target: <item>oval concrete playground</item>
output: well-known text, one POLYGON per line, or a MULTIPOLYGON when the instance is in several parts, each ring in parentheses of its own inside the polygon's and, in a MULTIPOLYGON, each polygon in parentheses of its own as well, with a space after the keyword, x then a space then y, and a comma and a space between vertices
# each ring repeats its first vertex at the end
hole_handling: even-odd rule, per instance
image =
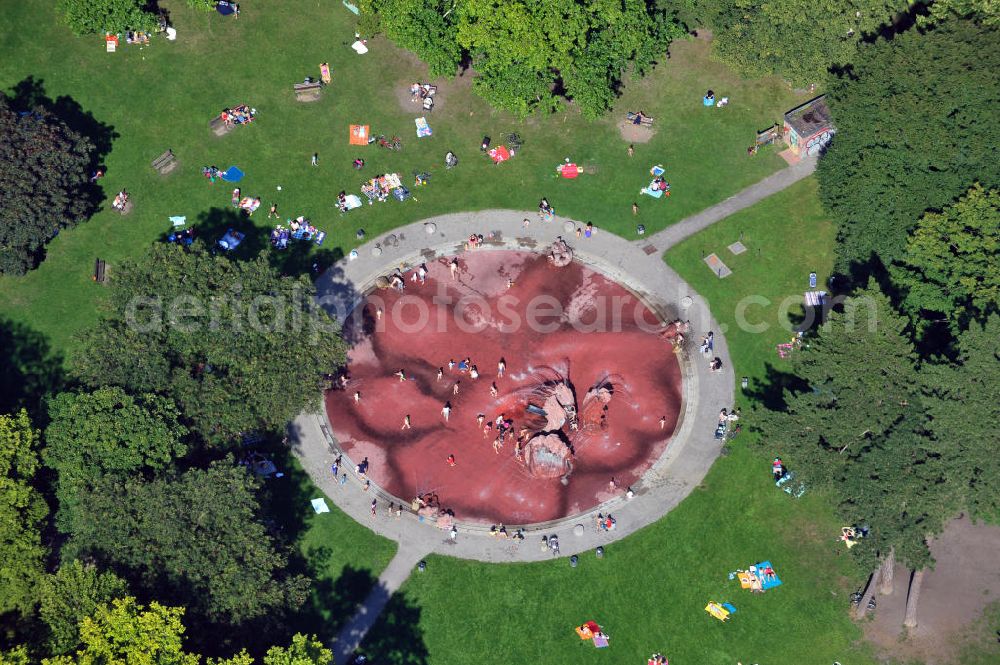
MULTIPOLYGON (((319 301, 331 314, 342 321, 374 286, 376 278, 400 266, 407 268, 442 256, 462 253, 467 236, 475 232, 487 237, 482 250, 507 249, 542 252, 560 235, 574 248, 575 258, 630 289, 664 320, 683 319, 691 321, 692 330, 681 358, 683 398, 679 422, 663 455, 634 486, 632 499, 620 495, 584 513, 540 524, 508 525, 509 532, 524 526, 526 540, 497 539, 481 524, 463 524, 459 515, 457 540, 407 510, 399 519, 385 515, 386 505, 401 500, 373 486, 366 493, 354 472, 354 461, 346 458, 343 466, 351 482, 341 486, 328 470, 340 450, 328 427, 325 413, 303 413, 292 425, 291 437, 295 452, 316 484, 339 508, 380 535, 397 541, 409 551, 425 554, 432 552, 485 561, 527 561, 551 558, 552 554, 539 546, 541 535, 558 536, 562 557, 582 552, 616 541, 664 516, 701 482, 719 453, 722 443, 714 438, 719 409, 732 407, 734 380, 726 343, 704 301, 660 259, 660 252, 641 242, 631 242, 598 229, 591 239, 575 237, 576 222, 562 218, 542 223, 535 214, 517 211, 493 210, 481 212, 445 215, 404 226, 358 248, 356 259, 344 258, 321 276, 317 283, 319 301), (704 360, 691 352, 694 341, 710 330, 715 332, 715 354, 723 360, 722 372, 712 373, 704 360), (607 532, 595 526, 598 512, 614 514, 617 528, 607 532), (374 519, 371 515, 371 499, 378 499, 379 511, 374 519), (522 223, 526 217, 532 221, 526 228, 522 223)), ((402 497, 407 506, 411 497, 402 497)))

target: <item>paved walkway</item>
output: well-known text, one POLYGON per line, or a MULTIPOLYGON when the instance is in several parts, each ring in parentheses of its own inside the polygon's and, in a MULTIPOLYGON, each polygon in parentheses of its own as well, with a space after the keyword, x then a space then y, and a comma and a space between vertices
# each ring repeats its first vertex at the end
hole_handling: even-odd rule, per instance
POLYGON ((715 223, 739 211, 749 207, 769 196, 785 189, 812 174, 816 170, 817 158, 807 158, 794 165, 783 169, 752 185, 723 201, 700 212, 686 218, 647 238, 645 242, 654 246, 661 254, 674 245, 715 223))
POLYGON ((679 422, 664 454, 634 487, 634 498, 618 497, 585 513, 548 523, 526 526, 526 539, 522 542, 492 538, 483 525, 460 523, 457 541, 408 511, 400 518, 385 517, 384 504, 399 500, 374 486, 365 493, 346 455, 344 466, 351 482, 340 486, 329 472, 330 463, 340 452, 324 413, 302 413, 289 428, 294 451, 321 491, 353 519, 400 543, 400 549, 358 612, 334 644, 337 663, 342 664, 362 640, 393 593, 400 587, 419 560, 431 553, 498 562, 544 560, 554 555, 542 545, 541 535, 558 536, 561 557, 583 553, 604 546, 654 522, 680 503, 702 480, 721 450, 721 442, 713 437, 719 410, 733 406, 735 383, 725 339, 702 298, 662 261, 662 254, 673 245, 720 220, 798 182, 816 170, 812 158, 778 172, 722 202, 650 236, 631 242, 599 229, 591 239, 575 238, 576 222, 562 218, 543 224, 534 212, 495 210, 444 215, 401 227, 358 248, 355 258, 347 257, 325 272, 317 282, 319 303, 341 322, 374 286, 375 280, 398 266, 407 267, 462 252, 465 239, 474 232, 487 236, 486 248, 542 251, 560 235, 572 245, 576 258, 631 289, 665 320, 684 318, 692 323, 689 345, 707 331, 715 331, 715 353, 725 362, 721 373, 710 373, 704 360, 687 350, 682 356, 683 402, 679 422), (618 524, 612 533, 596 528, 596 513, 614 513, 618 524), (371 498, 380 500, 379 513, 373 520, 370 514, 371 498))
POLYGON ((368 631, 372 628, 391 597, 403 584, 419 561, 429 553, 420 544, 403 542, 400 546, 396 554, 379 577, 376 584, 364 601, 358 608, 351 620, 342 630, 333 646, 336 665, 346 665, 354 652, 358 647, 368 631))

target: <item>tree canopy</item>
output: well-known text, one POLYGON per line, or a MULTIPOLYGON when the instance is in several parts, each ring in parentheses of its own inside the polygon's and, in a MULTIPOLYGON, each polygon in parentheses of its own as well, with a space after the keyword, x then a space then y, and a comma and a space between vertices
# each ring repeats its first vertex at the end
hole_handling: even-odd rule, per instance
POLYGON ((804 84, 823 80, 830 66, 842 66, 856 61, 857 45, 865 35, 877 32, 880 26, 890 23, 895 14, 907 10, 910 0, 844 0, 840 2, 819 3, 808 0, 786 0, 777 3, 760 0, 685 0, 686 10, 697 24, 706 24, 714 30, 713 50, 717 57, 743 74, 753 76, 776 74, 796 84, 804 84))
POLYGON ((184 423, 208 441, 221 442, 241 432, 259 429, 280 430, 305 407, 317 402, 323 377, 344 363, 346 349, 337 324, 314 302, 315 288, 306 277, 281 277, 264 256, 246 262, 212 254, 197 243, 191 250, 160 243, 143 259, 123 262, 112 285, 108 313, 99 325, 84 335, 81 351, 75 366, 82 381, 91 386, 116 385, 133 394, 156 393, 170 397, 184 414, 184 423))
POLYGON ((0 200, 4 201, 0 209, 0 273, 22 274, 35 265, 44 245, 62 229, 87 219, 97 209, 86 191, 89 181, 88 169, 95 156, 95 148, 87 138, 72 130, 58 118, 40 107, 20 113, 12 107, 9 99, 0 92, 0 200))
POLYGON ((894 546, 900 560, 920 568, 930 555, 923 540, 938 528, 946 513, 940 510, 942 497, 936 492, 943 472, 933 442, 926 434, 926 420, 920 400, 920 387, 913 348, 906 334, 907 319, 896 314, 887 298, 873 285, 844 301, 844 312, 832 312, 828 321, 793 362, 793 372, 809 386, 802 392, 786 391, 786 410, 764 412, 760 421, 765 437, 807 483, 825 488, 835 496, 841 516, 857 524, 869 524, 873 533, 862 548, 853 548, 870 562, 894 546))
POLYGON ((130 581, 146 590, 151 596, 187 607, 199 623, 233 626, 266 616, 278 617, 304 603, 309 580, 286 572, 287 560, 258 517, 261 510, 254 493, 256 482, 246 469, 221 461, 204 470, 192 468, 175 478, 163 477, 147 481, 136 477, 125 479, 107 476, 80 497, 81 508, 71 528, 72 536, 62 556, 88 555, 119 568, 136 571, 136 579, 130 581))
POLYGON ((907 290, 905 303, 913 313, 930 312, 935 316, 946 316, 959 322, 967 316, 980 317, 996 311, 1000 303, 1000 190, 985 191, 978 183, 960 201, 940 212, 929 212, 922 217, 907 242, 906 250, 893 274, 895 281, 907 290))
POLYGON ((74 522, 80 493, 92 487, 106 474, 125 474, 146 470, 161 470, 172 466, 174 459, 185 454, 186 448, 180 440, 187 432, 177 421, 180 413, 169 399, 150 394, 135 398, 128 395, 119 387, 100 388, 88 393, 62 393, 49 402, 50 423, 45 433, 47 446, 44 453, 46 464, 58 472, 56 495, 59 501, 59 522, 64 529, 74 522))
POLYGON ((536 2, 489 0, 363 0, 359 5, 366 17, 365 24, 384 31, 387 36, 428 62, 434 75, 453 75, 465 55, 475 70, 474 89, 493 106, 523 117, 536 110, 554 110, 560 105, 560 90, 577 104, 586 117, 597 117, 612 106, 627 67, 642 75, 666 51, 670 41, 685 34, 680 25, 662 10, 652 9, 641 0, 541 0, 536 2))
POLYGON ((989 110, 1000 106, 1000 32, 966 20, 947 20, 927 31, 909 30, 890 40, 881 39, 864 47, 850 70, 832 80, 828 99, 838 133, 818 167, 821 200, 839 226, 838 264, 841 269, 876 258, 885 266, 905 255, 909 232, 927 210, 943 210, 978 181, 988 189, 1000 186, 1000 162, 995 151, 1000 142, 1000 125, 989 110))
POLYGON ((157 17, 145 10, 147 3, 143 0, 58 0, 57 6, 67 24, 76 35, 114 33, 123 33, 127 30, 152 31, 157 25, 157 17))
POLYGON ((44 561, 47 551, 41 541, 41 530, 48 513, 46 502, 34 485, 35 477, 40 465, 37 452, 38 434, 32 427, 26 412, 22 410, 14 415, 0 415, 0 613, 16 610, 26 613, 32 611, 36 595, 35 588, 44 571, 44 561))
POLYGON ((183 607, 166 607, 154 601, 147 608, 137 603, 136 598, 126 597, 98 607, 93 616, 84 618, 78 627, 83 647, 72 656, 60 656, 43 660, 43 665, 127 665, 142 663, 161 665, 199 665, 199 656, 182 651, 184 627, 181 620, 184 614, 183 607))
POLYGON ((79 625, 85 618, 93 616, 99 607, 115 599, 124 598, 127 594, 127 584, 112 572, 100 571, 93 565, 75 560, 62 566, 54 573, 44 577, 39 588, 39 616, 48 629, 47 647, 52 655, 63 655, 73 651, 81 644, 79 625))
POLYGON ((995 423, 1000 416, 1000 402, 996 398, 997 387, 1000 383, 1000 315, 994 314, 981 324, 974 321, 958 338, 959 356, 955 362, 944 362, 923 367, 924 383, 929 396, 926 400, 934 434, 940 446, 948 446, 950 456, 948 486, 961 494, 961 505, 974 519, 984 519, 995 523, 1000 521, 1000 457, 989 433, 984 434, 983 424, 995 423))

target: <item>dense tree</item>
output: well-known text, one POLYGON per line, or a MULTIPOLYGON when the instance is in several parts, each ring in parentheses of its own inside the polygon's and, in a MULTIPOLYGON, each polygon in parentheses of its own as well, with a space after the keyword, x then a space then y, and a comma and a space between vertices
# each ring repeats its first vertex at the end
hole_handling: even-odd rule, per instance
POLYGON ((125 262, 116 273, 110 296, 109 313, 101 324, 86 334, 75 366, 83 382, 92 386, 117 385, 134 394, 153 392, 170 397, 184 413, 185 423, 207 440, 219 442, 246 430, 281 428, 304 408, 316 402, 323 376, 344 363, 345 347, 337 324, 314 302, 315 288, 307 278, 280 277, 263 256, 246 262, 213 255, 199 246, 189 250, 160 243, 145 259, 125 262))
POLYGON ((166 607, 154 602, 147 607, 138 604, 134 598, 126 597, 98 607, 94 615, 81 620, 79 631, 83 647, 72 656, 60 656, 42 661, 44 665, 119 665, 145 664, 168 665, 198 665, 200 659, 197 655, 183 652, 183 621, 184 609, 180 607, 166 607))
POLYGON ((989 111, 1000 104, 1000 33, 965 20, 951 20, 927 31, 910 30, 890 40, 879 39, 876 43, 863 46, 852 70, 831 81, 830 106, 838 132, 818 169, 821 199, 839 226, 838 264, 841 269, 876 258, 886 265, 904 257, 908 234, 926 210, 940 210, 949 205, 977 181, 989 189, 1000 185, 1000 163, 995 146, 1000 145, 1000 125, 989 111))
POLYGON ((137 572, 134 582, 154 597, 186 606, 204 630, 206 623, 230 626, 266 616, 280 617, 283 612, 298 607, 304 601, 309 581, 285 572, 287 561, 259 519, 260 507, 253 493, 257 486, 251 474, 241 467, 219 462, 206 470, 192 469, 175 478, 144 479, 107 477, 81 496, 81 507, 71 528, 72 537, 64 550, 64 556, 79 553, 137 572))
POLYGON ((41 539, 41 529, 48 512, 45 500, 34 486, 35 476, 40 466, 37 451, 38 437, 24 410, 12 416, 0 414, 0 613, 16 610, 26 613, 32 611, 36 597, 36 585, 43 574, 46 551, 41 539))
POLYGON ((34 265, 45 243, 58 233, 60 229, 72 226, 90 216, 95 210, 94 204, 86 192, 89 178, 88 169, 94 157, 94 146, 87 138, 72 130, 56 117, 40 107, 30 112, 18 113, 6 96, 0 93, 0 200, 4 201, 0 209, 0 273, 22 274, 34 265))
POLYGON ((926 19, 931 22, 943 21, 956 16, 970 18, 980 21, 985 25, 1000 26, 1000 2, 996 0, 934 0, 928 7, 929 15, 926 19))
POLYGON ((147 3, 143 0, 58 0, 57 6, 67 24, 76 35, 114 33, 123 33, 128 30, 151 31, 157 26, 157 18, 144 10, 147 3))
POLYGON ((289 647, 273 647, 269 649, 263 660, 264 665, 327 665, 333 661, 332 651, 326 648, 315 636, 308 636, 300 634, 295 634, 289 647))
POLYGON ((948 513, 941 508, 949 503, 938 491, 943 474, 940 451, 928 433, 913 349, 906 335, 906 318, 896 315, 888 299, 873 285, 844 302, 844 312, 835 312, 793 364, 794 373, 808 384, 807 391, 786 393, 786 410, 762 413, 761 423, 765 436, 811 485, 825 487, 836 499, 840 513, 848 520, 871 525, 872 537, 854 551, 871 564, 894 548, 899 559, 918 568, 926 562, 928 554, 924 540, 948 513))
POLYGON ((877 32, 881 25, 890 23, 896 13, 906 10, 911 4, 909 0, 844 0, 840 2, 819 3, 808 0, 786 0, 777 3, 760 0, 685 0, 686 13, 696 24, 707 24, 714 31, 713 50, 719 58, 745 75, 758 76, 774 73, 800 85, 821 80, 831 66, 855 62, 858 42, 867 34, 877 32))
POLYGON ((127 595, 126 582, 111 572, 99 571, 94 565, 85 565, 77 559, 68 564, 61 566, 57 572, 44 577, 39 588, 39 615, 49 631, 47 645, 51 655, 63 655, 74 651, 80 644, 79 624, 86 618, 93 616, 100 606, 127 595))
POLYGON ((105 474, 126 474, 142 470, 158 471, 170 467, 175 459, 185 453, 185 447, 180 441, 187 431, 177 423, 179 413, 169 399, 150 394, 135 399, 116 387, 107 387, 84 393, 62 393, 50 401, 48 413, 50 424, 45 433, 47 445, 44 454, 46 464, 58 472, 56 495, 59 501, 58 522, 64 531, 75 521, 80 493, 90 488, 105 474))
POLYGON ((476 72, 475 91, 494 106, 522 117, 538 109, 553 110, 560 105, 557 90, 562 89, 588 117, 596 117, 611 107, 625 71, 630 65, 636 74, 642 74, 665 52, 670 41, 684 34, 680 25, 663 11, 652 9, 642 0, 543 0, 536 2, 489 0, 363 0, 360 6, 365 15, 364 24, 382 30, 402 47, 411 49, 430 64, 433 74, 452 75, 464 54, 468 56, 476 72))
POLYGON ((926 401, 936 439, 950 450, 948 486, 962 493, 961 504, 974 518, 1000 522, 1000 458, 992 431, 993 423, 1000 422, 1000 402, 995 397, 1000 380, 1000 315, 989 316, 984 324, 972 322, 968 330, 959 336, 959 358, 954 362, 924 367, 924 379, 929 395, 926 401))
POLYGON ((357 3, 362 12, 360 28, 369 34, 380 31, 400 46, 416 53, 427 63, 433 76, 453 76, 461 62, 462 50, 456 39, 458 14, 451 10, 456 6, 455 0, 361 0, 357 3))
POLYGON ((1000 305, 1000 190, 987 191, 977 184, 958 202, 939 213, 927 213, 921 218, 909 239, 900 265, 892 270, 894 279, 907 290, 905 304, 913 313, 930 312, 932 316, 946 316, 959 323, 968 316, 981 316, 997 310, 1000 305))

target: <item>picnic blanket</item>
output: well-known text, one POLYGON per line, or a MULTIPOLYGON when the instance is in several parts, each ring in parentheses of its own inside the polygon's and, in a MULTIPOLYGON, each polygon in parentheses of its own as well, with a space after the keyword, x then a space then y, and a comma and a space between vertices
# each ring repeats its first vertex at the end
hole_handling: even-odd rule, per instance
POLYGON ((331 512, 324 499, 322 497, 311 500, 311 504, 314 510, 318 514, 331 512))
POLYGON ((350 125, 350 134, 349 145, 367 145, 369 141, 370 130, 368 125, 350 125))
POLYGON ((657 184, 654 182, 649 185, 641 190, 640 189, 640 194, 648 195, 658 199, 664 196, 664 191, 655 186, 657 184))
POLYGON ((227 170, 221 173, 220 176, 224 181, 233 182, 238 182, 245 176, 244 172, 235 166, 230 166, 227 170))
POLYGON ((506 146, 501 145, 488 151, 488 154, 493 160, 495 164, 499 164, 504 161, 508 160, 511 156, 509 151, 506 146))
POLYGON ((424 116, 419 118, 415 119, 416 131, 418 138, 432 135, 432 130, 429 126, 424 116))
POLYGON ((750 568, 756 570, 756 575, 761 582, 761 588, 765 591, 775 587, 779 586, 783 583, 776 574, 770 561, 763 561, 750 568))
POLYGON ((171 222, 173 227, 185 226, 186 222, 186 216, 170 216, 169 221, 171 222))
POLYGON ((350 11, 356 15, 359 15, 359 8, 353 4, 352 4, 347 0, 343 0, 343 5, 350 11))
POLYGON ((733 607, 727 603, 723 604, 714 601, 710 601, 706 606, 705 609, 710 615, 724 622, 728 620, 731 613, 732 612, 723 605, 726 605, 733 607))
POLYGON ((220 15, 227 16, 233 14, 235 10, 231 3, 225 0, 221 0, 216 6, 216 10, 220 15))
POLYGON ((259 208, 261 204, 261 200, 259 198, 245 197, 240 200, 238 207, 250 213, 254 212, 259 208))
POLYGON ((664 167, 660 164, 652 166, 650 170, 650 174, 655 178, 661 176, 665 171, 664 167))
POLYGON ((356 40, 350 47, 359 54, 364 54, 368 52, 368 49, 366 45, 363 40, 356 40))
POLYGON ((557 166, 556 172, 564 178, 573 179, 579 176, 583 170, 574 163, 564 163, 557 166))
POLYGON ((362 201, 357 195, 351 194, 345 196, 344 206, 347 210, 351 210, 362 206, 362 201))
POLYGON ((230 228, 223 237, 218 241, 218 245, 224 250, 229 251, 236 248, 242 241, 246 235, 230 228))

